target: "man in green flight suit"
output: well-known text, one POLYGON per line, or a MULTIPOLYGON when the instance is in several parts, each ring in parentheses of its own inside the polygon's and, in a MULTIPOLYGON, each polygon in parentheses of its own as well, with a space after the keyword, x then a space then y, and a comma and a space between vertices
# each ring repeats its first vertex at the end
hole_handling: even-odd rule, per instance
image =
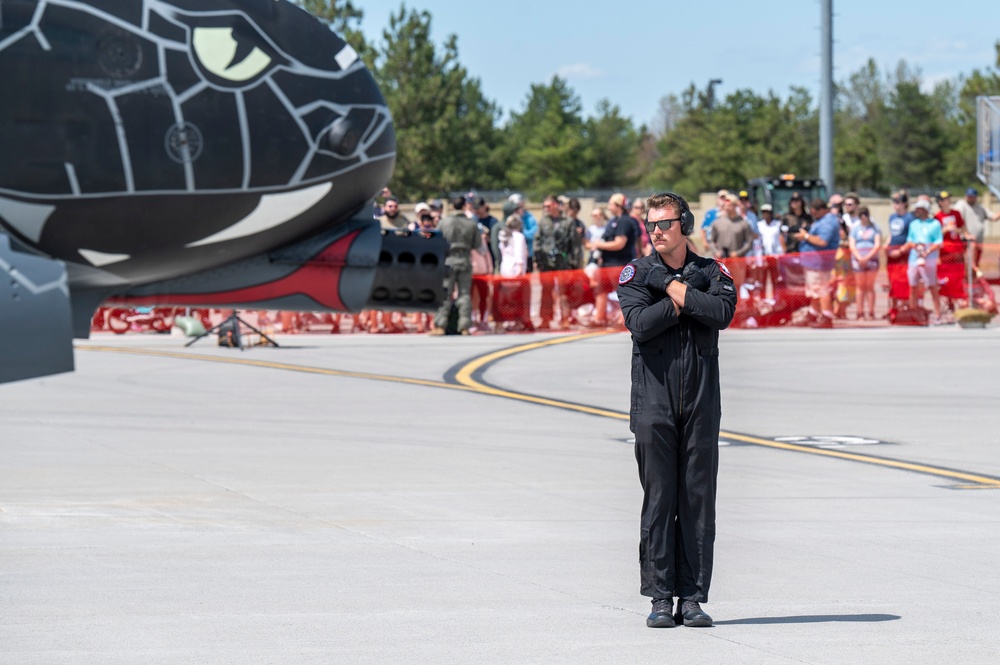
POLYGON ((444 280, 445 299, 435 317, 434 327, 429 334, 433 336, 444 335, 453 301, 457 305, 459 314, 458 325, 459 332, 464 335, 468 335, 471 324, 471 296, 472 276, 471 249, 479 249, 482 245, 482 239, 477 220, 466 215, 463 211, 466 202, 464 197, 459 197, 453 200, 453 213, 440 223, 439 228, 449 247, 445 263, 451 270, 444 280), (457 297, 454 296, 457 286, 457 297))
POLYGON ((581 237, 575 230, 573 220, 564 217, 561 202, 554 196, 547 196, 543 202, 544 216, 539 220, 537 233, 534 241, 535 263, 541 284, 540 316, 541 322, 538 330, 550 329, 550 322, 564 328, 569 326, 570 315, 566 293, 570 278, 564 271, 579 268, 581 237), (559 300, 560 322, 553 321, 554 313, 554 303, 559 300))

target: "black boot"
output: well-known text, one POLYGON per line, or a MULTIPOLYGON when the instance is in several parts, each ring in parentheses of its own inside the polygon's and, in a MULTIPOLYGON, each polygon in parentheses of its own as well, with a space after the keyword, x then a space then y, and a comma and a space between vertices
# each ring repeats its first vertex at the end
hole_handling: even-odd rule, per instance
POLYGON ((699 603, 694 601, 678 599, 677 610, 674 616, 675 624, 682 624, 688 627, 708 627, 712 626, 713 622, 712 618, 706 613, 702 609, 699 603))
POLYGON ((675 627, 674 617, 672 616, 673 598, 661 598, 652 600, 652 610, 647 619, 647 627, 656 628, 666 628, 675 627))

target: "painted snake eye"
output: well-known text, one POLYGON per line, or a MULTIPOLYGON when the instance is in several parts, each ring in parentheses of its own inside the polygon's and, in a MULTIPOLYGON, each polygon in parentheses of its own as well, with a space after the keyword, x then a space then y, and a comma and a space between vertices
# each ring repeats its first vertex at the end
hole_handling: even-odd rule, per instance
POLYGON ((238 84, 249 81, 265 71, 273 61, 271 57, 248 39, 242 37, 232 27, 199 27, 194 29, 192 37, 193 51, 203 67, 210 73, 221 79, 238 84))

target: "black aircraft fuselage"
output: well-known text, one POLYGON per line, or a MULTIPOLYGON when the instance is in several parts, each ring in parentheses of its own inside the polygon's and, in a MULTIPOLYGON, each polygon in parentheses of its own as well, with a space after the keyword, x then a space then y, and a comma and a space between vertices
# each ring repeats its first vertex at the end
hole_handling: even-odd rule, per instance
MULTIPOLYGON (((0 325, 27 326, 34 338, 39 331, 23 320, 45 311, 63 339, 67 313, 31 300, 65 291, 74 332, 85 337, 93 309, 106 298, 163 303, 355 311, 363 307, 429 308, 440 302, 441 248, 435 241, 383 237, 371 216, 371 199, 389 181, 395 161, 395 137, 389 110, 371 75, 353 49, 314 17, 285 0, 3 0, 0 4, 0 271, 10 274, 9 306, 0 305, 0 325), (65 267, 65 282, 52 281, 51 267, 33 276, 20 268, 40 258, 65 267)), ((6 372, 0 364, 0 382, 38 373, 27 367, 6 372)))

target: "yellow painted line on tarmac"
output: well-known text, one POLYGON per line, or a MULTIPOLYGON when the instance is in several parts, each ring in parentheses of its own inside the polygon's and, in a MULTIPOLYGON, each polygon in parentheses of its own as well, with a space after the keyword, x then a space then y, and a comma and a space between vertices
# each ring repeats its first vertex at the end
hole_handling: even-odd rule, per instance
POLYGON ((539 342, 530 343, 496 351, 471 360, 457 371, 455 378, 459 384, 480 393, 569 410, 604 417, 627 420, 630 416, 619 412, 506 390, 494 387, 476 380, 473 374, 488 365, 514 355, 550 346, 588 339, 609 334, 605 332, 596 332, 555 338, 539 342))
POLYGON ((1000 488, 1000 480, 975 474, 932 466, 860 454, 786 443, 733 433, 720 432, 720 438, 735 440, 767 447, 872 464, 967 482, 975 483, 975 485, 956 485, 955 489, 991 489, 1000 488))
POLYGON ((321 375, 374 380, 456 390, 471 391, 469 387, 443 382, 386 375, 340 370, 242 358, 235 358, 156 350, 144 348, 128 348, 82 345, 74 348, 82 350, 171 358, 240 365, 321 375))
MULTIPOLYGON (((474 375, 490 364, 518 354, 551 346, 594 338, 609 333, 598 332, 575 335, 569 335, 498 350, 473 359, 461 366, 455 374, 455 383, 297 365, 276 362, 155 350, 146 348, 129 348, 82 345, 76 349, 232 364, 329 376, 364 379, 472 392, 620 420, 629 420, 629 414, 621 412, 496 388, 477 380, 474 375)), ((954 489, 1000 489, 1000 479, 956 470, 861 454, 794 444, 723 431, 720 438, 771 448, 875 465, 960 481, 967 484, 954 485, 954 489)))
MULTIPOLYGON (((720 438, 740 441, 760 446, 872 464, 972 483, 975 485, 958 485, 955 489, 991 489, 1000 488, 1000 480, 965 472, 872 456, 775 441, 752 436, 720 431, 720 438)), ((482 393, 524 401, 622 420, 629 420, 628 414, 523 394, 495 388, 474 379, 472 374, 488 364, 516 354, 555 344, 570 342, 588 338, 594 335, 579 335, 550 340, 501 350, 470 361, 457 372, 456 379, 459 383, 482 393)))

